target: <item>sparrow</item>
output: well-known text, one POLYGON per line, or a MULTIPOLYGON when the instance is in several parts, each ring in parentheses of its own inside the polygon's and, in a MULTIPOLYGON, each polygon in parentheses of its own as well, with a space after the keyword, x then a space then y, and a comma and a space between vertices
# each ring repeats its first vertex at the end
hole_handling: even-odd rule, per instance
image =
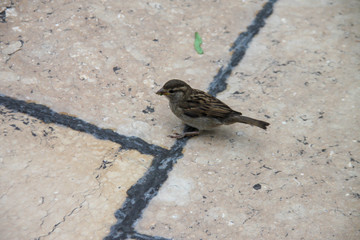
POLYGON ((172 79, 165 83, 164 86, 155 94, 166 96, 169 101, 169 105, 172 112, 187 125, 193 128, 195 128, 194 131, 186 132, 179 134, 170 135, 169 137, 180 139, 187 136, 194 136, 199 135, 201 130, 208 130, 223 125, 229 125, 235 123, 243 123, 259 127, 265 130, 270 123, 244 116, 239 112, 232 109, 227 105, 215 97, 203 91, 196 89, 194 89, 185 82, 177 79, 172 79))

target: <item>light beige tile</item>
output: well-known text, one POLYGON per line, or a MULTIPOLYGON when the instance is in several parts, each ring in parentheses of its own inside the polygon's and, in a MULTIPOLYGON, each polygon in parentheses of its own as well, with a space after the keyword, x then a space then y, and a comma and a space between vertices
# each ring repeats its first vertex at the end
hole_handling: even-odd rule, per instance
POLYGON ((144 173, 151 162, 151 157, 139 154, 135 151, 119 151, 119 145, 108 141, 101 141, 90 135, 78 132, 52 124, 45 124, 36 119, 20 113, 12 113, 1 106, 2 118, 0 127, 1 135, 1 148, 0 157, 1 161, 0 176, 1 206, 0 231, 3 239, 32 239, 49 236, 53 239, 98 239, 104 237, 115 222, 114 211, 120 207, 125 199, 127 189, 137 181, 144 173))

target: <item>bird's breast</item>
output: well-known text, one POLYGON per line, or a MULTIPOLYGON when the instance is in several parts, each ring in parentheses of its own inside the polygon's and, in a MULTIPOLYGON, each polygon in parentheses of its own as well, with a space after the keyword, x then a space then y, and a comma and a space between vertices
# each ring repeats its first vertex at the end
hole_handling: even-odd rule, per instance
POLYGON ((185 115, 183 111, 177 104, 172 104, 170 101, 170 108, 173 113, 186 124, 192 127, 196 128, 200 130, 207 130, 221 125, 222 124, 219 120, 215 118, 203 117, 192 117, 185 115))

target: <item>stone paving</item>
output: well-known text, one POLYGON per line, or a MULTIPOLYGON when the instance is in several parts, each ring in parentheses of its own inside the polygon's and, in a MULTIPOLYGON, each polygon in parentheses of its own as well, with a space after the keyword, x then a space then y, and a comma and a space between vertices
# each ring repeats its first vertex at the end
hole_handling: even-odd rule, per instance
POLYGON ((360 1, 261 0, 223 1, 80 1, 15 1, 5 0, 0 3, 0 213, 0 239, 351 239, 360 239, 360 183, 359 179, 360 155, 360 17, 360 1), (267 131, 249 126, 237 124, 205 132, 196 137, 175 140, 167 137, 172 131, 181 132, 185 126, 171 113, 166 99, 154 94, 166 81, 173 78, 182 79, 194 87, 208 91, 244 115, 265 120, 271 124, 267 131), (195 31, 202 37, 204 54, 200 55, 194 49, 195 31))

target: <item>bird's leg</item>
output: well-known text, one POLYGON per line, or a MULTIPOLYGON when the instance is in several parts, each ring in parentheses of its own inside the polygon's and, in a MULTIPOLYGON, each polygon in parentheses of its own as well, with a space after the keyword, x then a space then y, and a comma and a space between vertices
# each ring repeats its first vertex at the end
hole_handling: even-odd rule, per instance
POLYGON ((200 134, 200 131, 193 131, 191 132, 185 132, 181 134, 177 133, 171 134, 173 135, 168 135, 168 137, 172 138, 181 139, 185 137, 192 136, 196 136, 200 134))
POLYGON ((186 137, 196 136, 200 134, 200 131, 197 129, 193 127, 191 127, 187 125, 186 125, 183 133, 182 134, 176 133, 173 134, 168 136, 169 137, 179 139, 186 137))

